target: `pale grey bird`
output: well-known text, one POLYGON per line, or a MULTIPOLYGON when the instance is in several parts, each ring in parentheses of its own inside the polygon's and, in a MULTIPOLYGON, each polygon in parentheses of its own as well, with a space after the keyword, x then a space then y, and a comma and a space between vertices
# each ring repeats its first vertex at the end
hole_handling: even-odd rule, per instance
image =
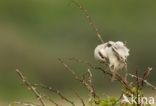
POLYGON ((108 65, 113 75, 112 80, 116 79, 115 78, 115 76, 118 70, 122 70, 125 66, 126 68, 126 64, 127 58, 129 55, 129 49, 127 48, 123 42, 119 41, 116 42, 110 41, 99 45, 95 48, 94 55, 95 59, 108 65))

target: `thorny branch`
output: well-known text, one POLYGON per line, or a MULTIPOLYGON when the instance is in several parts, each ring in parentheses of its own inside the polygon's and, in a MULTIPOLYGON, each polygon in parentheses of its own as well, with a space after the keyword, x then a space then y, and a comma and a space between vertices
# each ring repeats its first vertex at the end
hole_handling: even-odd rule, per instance
POLYGON ((26 79, 22 73, 21 74, 20 70, 17 69, 16 71, 19 76, 21 79, 23 83, 24 85, 25 83, 25 86, 29 88, 34 94, 35 95, 36 95, 37 100, 40 102, 41 106, 46 106, 46 104, 43 99, 40 93, 36 88, 37 87, 32 86, 32 84, 27 80, 26 79))
POLYGON ((88 13, 87 9, 86 9, 79 3, 75 0, 72 0, 72 1, 76 6, 80 8, 80 9, 83 13, 88 21, 91 27, 93 27, 96 32, 96 34, 101 43, 105 43, 104 42, 102 38, 100 32, 99 34, 99 29, 97 27, 88 13))

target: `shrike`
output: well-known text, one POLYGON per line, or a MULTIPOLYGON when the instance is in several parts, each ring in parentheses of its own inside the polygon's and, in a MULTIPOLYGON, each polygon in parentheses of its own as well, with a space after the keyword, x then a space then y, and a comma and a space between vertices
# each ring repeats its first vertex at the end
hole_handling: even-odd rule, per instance
POLYGON ((115 76, 118 70, 121 70, 127 66, 126 63, 127 65, 126 61, 127 63, 127 58, 129 55, 129 50, 123 42, 119 41, 116 42, 110 41, 99 45, 95 48, 94 55, 95 59, 103 63, 108 65, 113 76, 112 77, 112 82, 115 78, 115 76))

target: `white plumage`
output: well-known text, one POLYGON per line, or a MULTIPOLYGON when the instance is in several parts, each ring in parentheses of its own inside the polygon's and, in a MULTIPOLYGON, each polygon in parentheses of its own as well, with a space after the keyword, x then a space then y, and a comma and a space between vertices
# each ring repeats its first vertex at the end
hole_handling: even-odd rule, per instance
POLYGON ((127 58, 129 55, 129 50, 125 45, 123 42, 119 41, 116 42, 110 41, 99 45, 95 48, 94 55, 95 59, 106 64, 108 64, 109 67, 113 75, 113 80, 117 71, 123 69, 126 65, 127 58))

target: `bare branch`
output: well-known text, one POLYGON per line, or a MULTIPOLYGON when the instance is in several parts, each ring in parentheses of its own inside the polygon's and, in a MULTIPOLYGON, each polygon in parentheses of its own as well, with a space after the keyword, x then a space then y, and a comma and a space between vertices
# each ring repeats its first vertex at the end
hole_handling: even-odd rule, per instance
POLYGON ((149 75, 151 73, 152 69, 153 68, 149 67, 147 69, 143 74, 143 79, 146 79, 149 75))
POLYGON ((92 76, 93 76, 89 68, 88 71, 87 71, 89 75, 88 80, 91 85, 92 83, 92 76))
POLYGON ((76 96, 79 98, 82 104, 82 106, 86 106, 84 101, 82 97, 75 91, 74 91, 76 96))
POLYGON ((99 30, 93 21, 88 12, 87 9, 86 9, 79 3, 75 0, 72 0, 75 5, 80 8, 80 9, 83 13, 88 21, 91 27, 93 27, 96 32, 96 34, 101 43, 105 43, 104 42, 102 38, 100 32, 99 34, 99 30))
POLYGON ((98 98, 98 97, 92 84, 91 84, 83 78, 82 78, 78 76, 77 75, 68 65, 64 63, 62 59, 58 58, 58 60, 61 61, 59 62, 63 64, 63 65, 67 70, 67 71, 71 72, 75 79, 82 83, 89 91, 92 97, 94 98, 98 98))
POLYGON ((137 106, 141 106, 139 104, 138 97, 139 99, 139 87, 140 89, 139 81, 138 70, 136 70, 136 83, 137 81, 136 86, 136 91, 137 89, 136 94, 137 99, 136 97, 137 105, 137 106))
MULTIPOLYGON (((143 79, 145 80, 150 74, 152 70, 151 66, 150 68, 149 66, 147 69, 143 74, 143 79)), ((142 88, 144 84, 144 83, 142 80, 142 88)))
POLYGON ((30 88, 30 89, 34 94, 39 102, 40 102, 41 106, 46 106, 46 105, 43 99, 42 100, 42 96, 41 96, 39 91, 33 86, 32 87, 31 83, 27 80, 26 79, 22 73, 21 73, 19 69, 16 69, 17 74, 18 74, 21 79, 23 83, 23 85, 24 83, 26 87, 30 88))
POLYGON ((49 97, 47 95, 43 95, 44 99, 45 98, 49 101, 56 106, 63 106, 57 103, 49 97))
POLYGON ((52 92, 56 94, 61 97, 62 100, 64 100, 69 103, 73 106, 75 106, 74 102, 68 99, 58 90, 53 88, 54 87, 49 87, 45 85, 41 84, 34 84, 34 86, 40 87, 47 90, 52 92))
MULTIPOLYGON (((154 90, 156 90, 156 86, 153 85, 146 80, 145 80, 142 78, 138 77, 138 79, 142 81, 148 86, 152 88, 154 90)), ((137 78, 137 76, 136 76, 132 74, 128 73, 129 76, 133 78, 137 78)))
POLYGON ((42 106, 40 105, 35 105, 37 104, 23 102, 16 101, 8 105, 10 106, 14 106, 15 104, 25 106, 42 106))

